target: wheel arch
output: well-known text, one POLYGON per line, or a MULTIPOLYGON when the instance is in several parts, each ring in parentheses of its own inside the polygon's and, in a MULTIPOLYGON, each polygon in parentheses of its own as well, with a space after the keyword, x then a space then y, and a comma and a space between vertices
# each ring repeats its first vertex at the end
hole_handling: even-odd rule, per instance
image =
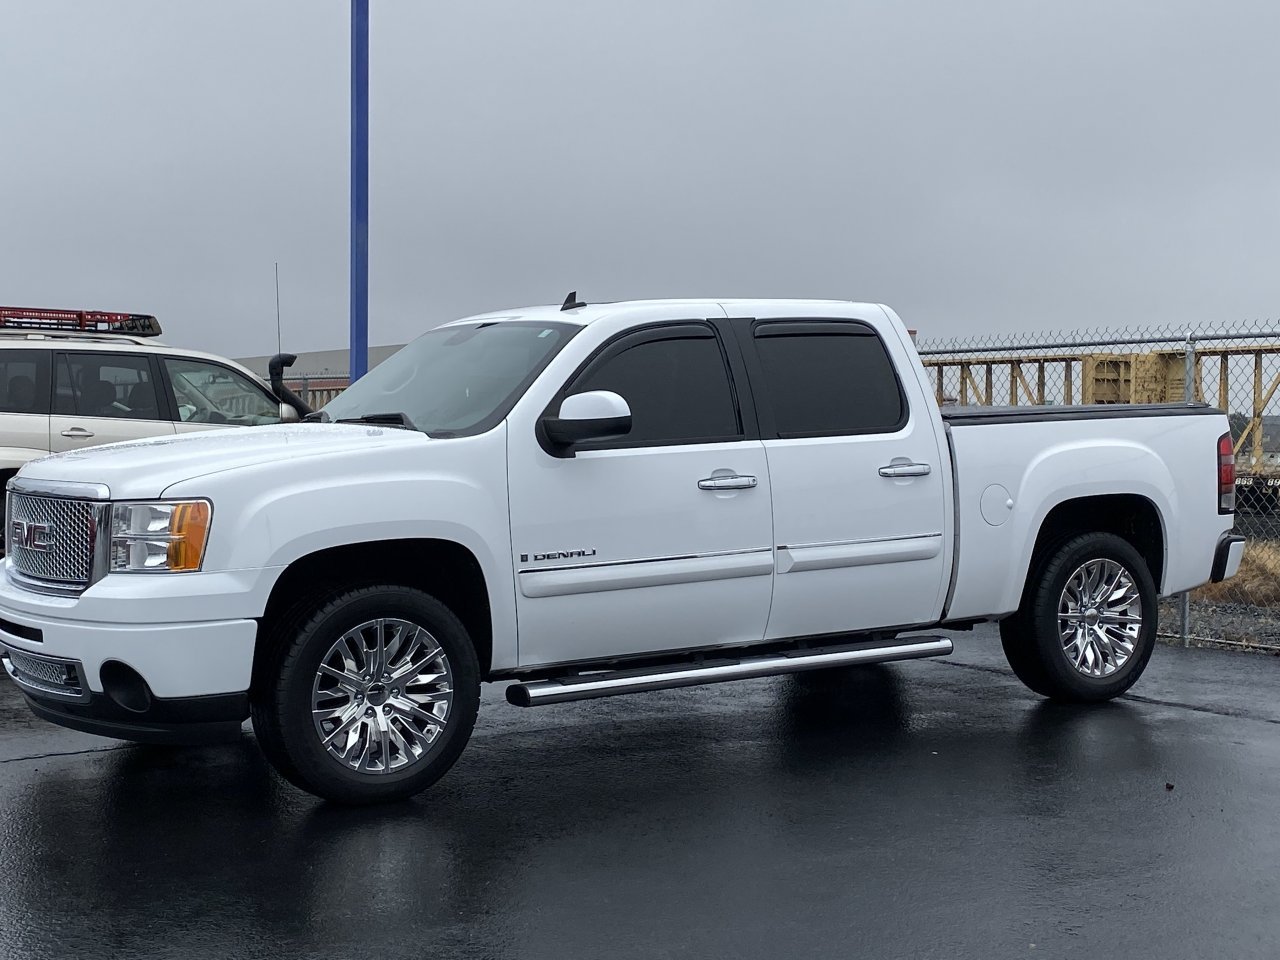
POLYGON ((447 606, 463 624, 475 647, 482 678, 487 678, 492 668, 493 646, 493 612, 483 567, 473 551, 457 541, 429 538, 407 538, 349 543, 320 549, 295 559, 285 567, 274 582, 258 626, 260 641, 255 647, 253 669, 253 689, 261 689, 263 664, 269 660, 269 642, 264 642, 282 622, 332 594, 355 587, 381 584, 412 587, 426 592, 447 606))
POLYGON ((1049 510, 1040 524, 1023 578, 1024 584, 1030 581, 1040 560, 1058 545, 1076 535, 1093 532, 1110 533, 1120 537, 1136 549, 1145 561, 1159 593, 1165 580, 1167 533, 1162 512, 1150 498, 1134 493, 1117 493, 1078 497, 1062 501, 1049 510))

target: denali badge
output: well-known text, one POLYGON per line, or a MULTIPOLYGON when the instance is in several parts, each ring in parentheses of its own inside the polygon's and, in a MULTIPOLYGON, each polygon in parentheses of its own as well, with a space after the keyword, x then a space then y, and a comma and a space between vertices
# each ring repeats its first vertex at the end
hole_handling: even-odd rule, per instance
POLYGON ((564 551, 555 551, 543 553, 525 554, 520 555, 520 562, 538 562, 550 560, 584 558, 596 556, 596 549, 592 548, 564 551))
POLYGON ((52 550, 54 545, 54 530, 52 525, 18 519, 11 520, 10 539, 12 544, 30 550, 40 552, 48 552, 52 550))

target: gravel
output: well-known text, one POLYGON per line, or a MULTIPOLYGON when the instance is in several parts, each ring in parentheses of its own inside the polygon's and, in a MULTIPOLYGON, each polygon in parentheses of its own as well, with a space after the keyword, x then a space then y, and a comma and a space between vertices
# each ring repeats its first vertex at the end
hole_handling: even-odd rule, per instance
MULTIPOLYGON (((1260 607, 1242 603, 1191 600, 1189 636, 1193 645, 1202 646, 1241 648, 1280 654, 1280 609, 1260 607)), ((1160 619, 1162 640, 1181 643, 1181 604, 1176 598, 1161 602, 1160 619)))

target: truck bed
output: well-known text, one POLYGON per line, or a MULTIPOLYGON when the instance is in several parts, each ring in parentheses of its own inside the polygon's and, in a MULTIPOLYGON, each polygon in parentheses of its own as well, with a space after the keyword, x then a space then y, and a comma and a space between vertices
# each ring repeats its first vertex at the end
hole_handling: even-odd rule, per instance
POLYGON ((1203 583, 1223 532, 1230 529, 1231 517, 1219 513, 1216 457, 1218 438, 1229 428, 1224 414, 1205 403, 1016 407, 945 407, 941 411, 954 464, 957 541, 955 579, 946 613, 954 619, 1005 614, 1017 609, 1038 532, 1058 503, 1123 494, 1123 510, 1139 512, 1148 504, 1158 515, 1163 556, 1152 560, 1159 593, 1174 593, 1203 583))

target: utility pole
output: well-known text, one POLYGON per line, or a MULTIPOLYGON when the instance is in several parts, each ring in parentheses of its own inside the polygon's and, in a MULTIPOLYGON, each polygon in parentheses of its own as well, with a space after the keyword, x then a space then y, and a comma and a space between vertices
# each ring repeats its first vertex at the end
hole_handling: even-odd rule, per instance
POLYGON ((368 365, 368 36, 369 14, 368 0, 351 0, 351 91, 350 174, 350 321, 349 374, 352 383, 367 373, 368 365))

